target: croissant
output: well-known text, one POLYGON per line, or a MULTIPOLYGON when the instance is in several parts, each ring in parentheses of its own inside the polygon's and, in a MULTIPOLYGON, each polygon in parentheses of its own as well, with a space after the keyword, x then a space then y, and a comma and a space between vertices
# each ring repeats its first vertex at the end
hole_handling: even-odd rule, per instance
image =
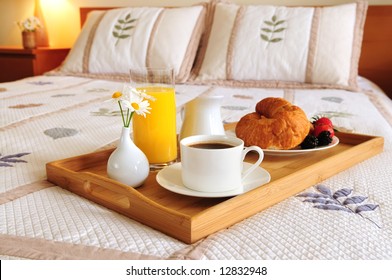
POLYGON ((311 124, 303 110, 299 107, 294 105, 282 98, 269 97, 261 100, 256 104, 255 111, 257 112, 250 113, 242 117, 237 124, 235 130, 236 136, 244 141, 246 146, 256 145, 264 149, 278 149, 280 150, 291 149, 301 144, 310 131, 311 124))

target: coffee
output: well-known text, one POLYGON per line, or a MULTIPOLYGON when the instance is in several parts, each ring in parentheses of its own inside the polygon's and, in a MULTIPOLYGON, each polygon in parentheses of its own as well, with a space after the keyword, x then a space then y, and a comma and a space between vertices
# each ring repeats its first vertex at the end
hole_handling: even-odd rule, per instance
POLYGON ((189 145, 189 147, 200 149, 225 149, 234 147, 235 146, 226 143, 208 142, 204 142, 200 143, 197 143, 189 145))
POLYGON ((256 168, 260 165, 263 159, 263 152, 261 148, 254 146, 244 148, 244 141, 234 136, 218 135, 194 135, 183 138, 180 142, 181 162, 181 177, 183 185, 188 188, 200 192, 212 192, 212 193, 229 191, 241 187, 244 179, 256 168), (244 162, 246 154, 251 151, 256 151, 259 155, 259 159, 250 167, 243 171, 244 162))

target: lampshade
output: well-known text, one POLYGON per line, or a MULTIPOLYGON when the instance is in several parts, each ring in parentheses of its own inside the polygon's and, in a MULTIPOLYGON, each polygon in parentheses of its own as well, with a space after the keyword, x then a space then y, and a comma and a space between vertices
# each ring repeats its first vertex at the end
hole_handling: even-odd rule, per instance
POLYGON ((38 18, 40 21, 42 25, 42 28, 38 29, 36 33, 36 43, 37 47, 48 47, 49 45, 48 35, 45 21, 43 15, 40 0, 35 0, 34 16, 38 18))

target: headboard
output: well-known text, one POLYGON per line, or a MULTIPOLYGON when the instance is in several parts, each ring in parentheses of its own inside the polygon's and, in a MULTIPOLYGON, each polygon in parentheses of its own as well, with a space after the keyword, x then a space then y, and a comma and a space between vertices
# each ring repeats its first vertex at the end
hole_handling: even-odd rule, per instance
MULTIPOLYGON (((375 83, 384 90, 389 97, 392 98, 392 27, 392 5, 382 5, 378 6, 369 6, 364 30, 364 35, 361 54, 359 64, 359 75, 367 78, 375 83)), ((81 7, 80 12, 81 26, 85 21, 88 13, 93 10, 106 10, 114 8, 112 7, 81 7)))

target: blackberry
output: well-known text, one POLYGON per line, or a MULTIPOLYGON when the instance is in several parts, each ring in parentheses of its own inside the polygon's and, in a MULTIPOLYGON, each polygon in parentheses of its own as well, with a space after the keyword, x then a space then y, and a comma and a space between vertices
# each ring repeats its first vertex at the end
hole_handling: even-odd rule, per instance
POLYGON ((332 139, 330 131, 322 131, 318 136, 318 145, 320 146, 324 146, 329 145, 332 141, 332 139))
POLYGON ((318 138, 312 135, 307 135, 304 140, 300 145, 302 149, 311 149, 316 147, 317 145, 318 147, 318 138))

